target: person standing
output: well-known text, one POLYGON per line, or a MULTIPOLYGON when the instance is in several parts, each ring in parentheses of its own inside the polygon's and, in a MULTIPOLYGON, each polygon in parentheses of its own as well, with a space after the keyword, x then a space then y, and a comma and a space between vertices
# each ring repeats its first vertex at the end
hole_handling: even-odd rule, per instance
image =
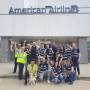
POLYGON ((41 45, 39 49, 38 50, 39 54, 38 52, 39 56, 38 57, 39 62, 44 60, 42 59, 45 59, 46 53, 46 49, 44 48, 44 44, 42 42, 41 45))
POLYGON ((21 44, 16 44, 15 51, 15 55, 14 68, 13 73, 16 73, 17 67, 17 54, 20 52, 21 44))
POLYGON ((24 65, 26 62, 27 55, 25 51, 24 53, 24 49, 26 48, 22 47, 21 48, 21 53, 20 51, 17 55, 17 61, 19 68, 18 76, 19 80, 22 80, 23 78, 23 71, 24 65))
POLYGON ((38 59, 38 51, 36 45, 36 43, 34 41, 33 44, 31 48, 30 55, 30 63, 32 60, 37 61, 38 59))
POLYGON ((81 56, 79 48, 77 47, 75 43, 72 43, 72 62, 74 67, 75 73, 76 75, 78 72, 78 79, 80 79, 80 66, 79 68, 80 56, 81 56), (77 68, 77 73, 76 71, 77 68))

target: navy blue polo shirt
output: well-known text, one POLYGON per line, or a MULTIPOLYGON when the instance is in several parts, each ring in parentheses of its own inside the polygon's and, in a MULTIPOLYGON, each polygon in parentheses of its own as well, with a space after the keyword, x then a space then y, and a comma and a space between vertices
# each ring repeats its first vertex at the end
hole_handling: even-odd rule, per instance
POLYGON ((44 56, 46 52, 46 49, 44 48, 39 48, 39 54, 40 56, 44 56))
POLYGON ((53 50, 49 49, 48 48, 46 52, 49 57, 53 57, 53 50))
POLYGON ((48 64, 46 63, 42 63, 44 64, 40 64, 39 67, 39 72, 47 71, 48 69, 48 64))
POLYGON ((79 52, 80 52, 79 48, 73 48, 72 51, 71 56, 72 54, 72 58, 79 58, 79 52))
POLYGON ((66 51, 64 51, 63 54, 63 60, 67 60, 68 59, 68 55, 66 51))
POLYGON ((67 49, 67 54, 68 58, 71 58, 72 50, 71 49, 67 49))
POLYGON ((52 70, 54 74, 55 73, 57 75, 62 73, 62 67, 57 66, 57 67, 54 66, 52 70))

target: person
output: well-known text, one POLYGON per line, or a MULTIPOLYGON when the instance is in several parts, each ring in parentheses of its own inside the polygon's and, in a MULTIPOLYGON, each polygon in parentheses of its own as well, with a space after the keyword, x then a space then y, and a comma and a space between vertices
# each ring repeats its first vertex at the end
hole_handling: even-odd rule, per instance
POLYGON ((49 45, 47 45, 47 48, 46 53, 48 62, 51 62, 49 61, 53 59, 53 55, 54 53, 51 47, 49 49, 49 45))
POLYGON ((60 50, 60 48, 58 48, 56 54, 56 61, 58 61, 61 65, 62 63, 63 56, 60 50))
POLYGON ((27 53, 27 64, 31 63, 30 62, 30 57, 31 45, 29 44, 27 44, 25 48, 25 52, 27 53))
POLYGON ((46 60, 44 58, 43 61, 41 61, 38 65, 38 76, 40 81, 43 81, 45 76, 48 77, 48 64, 46 60))
POLYGON ((68 56, 66 48, 63 49, 62 58, 63 56, 62 61, 62 65, 64 65, 68 59, 68 56))
POLYGON ((30 77, 29 82, 31 84, 35 84, 36 83, 37 75, 38 67, 34 60, 33 59, 29 65, 29 73, 30 77))
POLYGON ((75 73, 74 68, 70 59, 68 61, 67 59, 66 65, 65 63, 64 67, 66 71, 65 74, 66 72, 65 81, 66 83, 73 84, 73 83, 75 79, 75 73))
POLYGON ((44 48, 44 44, 42 42, 41 45, 39 49, 38 50, 38 55, 39 53, 38 60, 41 61, 44 59, 45 59, 46 53, 46 49, 44 48))
POLYGON ((53 56, 52 60, 53 59, 55 61, 56 61, 56 57, 57 59, 56 54, 57 50, 57 46, 55 42, 55 40, 52 44, 53 56))
POLYGON ((80 79, 80 69, 79 65, 80 59, 81 54, 79 48, 78 49, 75 43, 72 43, 72 60, 74 68, 76 75, 78 72, 78 74, 77 78, 80 79), (76 70, 77 70, 77 71, 76 72, 76 70))
POLYGON ((58 84, 62 82, 63 80, 62 68, 60 64, 58 63, 60 62, 55 62, 55 66, 53 68, 52 73, 52 77, 51 82, 58 84))
POLYGON ((48 65, 48 83, 50 83, 52 78, 52 71, 55 63, 54 59, 53 61, 52 59, 48 65))
POLYGON ((21 48, 21 52, 17 53, 17 61, 19 68, 18 76, 19 80, 22 80, 23 78, 23 71, 24 65, 26 62, 27 55, 25 51, 24 53, 24 49, 26 48, 22 47, 21 48))
POLYGON ((16 73, 17 67, 17 55, 20 51, 21 50, 20 47, 21 49, 21 44, 16 44, 15 51, 15 55, 14 68, 13 73, 16 73))
POLYGON ((67 56, 70 60, 71 58, 71 56, 72 48, 70 44, 67 44, 66 53, 67 51, 67 56))
POLYGON ((37 61, 38 59, 38 51, 36 45, 36 44, 37 43, 33 42, 30 53, 30 61, 34 60, 37 61))

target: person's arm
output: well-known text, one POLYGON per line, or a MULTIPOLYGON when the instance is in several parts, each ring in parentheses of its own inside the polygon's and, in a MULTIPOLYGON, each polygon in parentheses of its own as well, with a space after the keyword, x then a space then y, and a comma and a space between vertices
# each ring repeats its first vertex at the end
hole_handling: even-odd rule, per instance
POLYGON ((79 55, 78 59, 80 63, 81 53, 79 49, 78 48, 78 57, 79 55))
POLYGON ((63 58, 62 54, 60 60, 59 64, 61 64, 63 58))
POLYGON ((56 55, 57 57, 56 56, 56 60, 57 62, 60 56, 60 54, 56 55))
POLYGON ((35 75, 34 73, 35 79, 37 77, 38 67, 38 65, 35 65, 35 75))
POLYGON ((72 65, 71 72, 74 72, 74 67, 72 65))

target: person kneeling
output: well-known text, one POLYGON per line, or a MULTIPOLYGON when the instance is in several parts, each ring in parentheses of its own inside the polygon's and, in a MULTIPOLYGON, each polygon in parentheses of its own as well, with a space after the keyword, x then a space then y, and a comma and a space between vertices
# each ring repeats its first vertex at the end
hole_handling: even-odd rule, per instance
POLYGON ((48 65, 46 60, 45 59, 39 63, 38 71, 38 75, 39 81, 43 81, 45 76, 48 77, 48 65))
POLYGON ((36 84, 37 72, 38 68, 37 63, 36 65, 34 60, 33 59, 29 65, 29 76, 30 74, 29 83, 31 85, 35 85, 36 84))
POLYGON ((55 61, 55 66, 54 66, 52 71, 51 82, 58 84, 62 82, 63 81, 62 68, 57 61, 56 63, 55 61))
POLYGON ((73 68, 72 64, 70 60, 67 60, 66 65, 65 63, 66 75, 65 82, 70 84, 74 84, 73 83, 75 79, 75 75, 74 66, 73 68))

